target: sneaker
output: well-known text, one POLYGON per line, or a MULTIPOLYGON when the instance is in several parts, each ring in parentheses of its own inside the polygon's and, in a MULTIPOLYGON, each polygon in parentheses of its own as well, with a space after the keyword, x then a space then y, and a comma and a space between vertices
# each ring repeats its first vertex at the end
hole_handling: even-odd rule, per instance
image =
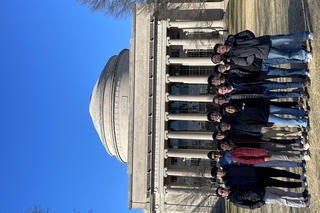
POLYGON ((311 32, 309 32, 307 38, 309 40, 313 40, 314 36, 315 35, 311 32))
POLYGON ((306 57, 306 59, 310 59, 311 60, 313 56, 311 52, 307 52, 306 57))
POLYGON ((310 79, 305 79, 303 82, 303 86, 305 87, 309 87, 311 84, 309 80, 310 79))
POLYGON ((305 116, 308 116, 310 114, 310 110, 306 110, 305 112, 305 116))
POLYGON ((302 155, 302 159, 306 161, 309 161, 311 159, 310 156, 311 155, 306 154, 304 155, 302 155))
POLYGON ((307 182, 302 182, 301 185, 302 188, 307 188, 308 185, 307 182))
POLYGON ((305 109, 305 105, 303 103, 299 103, 294 107, 296 108, 304 110, 305 109))
POLYGON ((306 169, 306 167, 307 167, 305 162, 300 162, 302 163, 297 163, 298 167, 300 167, 306 169))
POLYGON ((310 72, 308 70, 305 75, 306 76, 309 78, 310 78, 310 72))
POLYGON ((304 173, 300 175, 300 180, 305 180, 306 178, 306 173, 304 173))
POLYGON ((309 194, 308 188, 305 188, 303 192, 302 193, 303 197, 306 198, 310 195, 309 194))
POLYGON ((300 97, 305 98, 303 99, 309 100, 309 94, 307 92, 303 92, 300 97))
POLYGON ((308 141, 308 133, 307 132, 303 132, 301 136, 302 140, 304 137, 305 141, 308 141))
POLYGON ((309 123, 305 128, 304 126, 305 132, 309 132, 311 130, 311 126, 310 128, 309 123))
POLYGON ((303 147, 303 151, 304 149, 305 151, 309 149, 310 146, 309 143, 305 143, 303 147))
POLYGON ((310 208, 311 201, 311 197, 309 194, 308 196, 305 200, 305 202, 306 208, 310 208))

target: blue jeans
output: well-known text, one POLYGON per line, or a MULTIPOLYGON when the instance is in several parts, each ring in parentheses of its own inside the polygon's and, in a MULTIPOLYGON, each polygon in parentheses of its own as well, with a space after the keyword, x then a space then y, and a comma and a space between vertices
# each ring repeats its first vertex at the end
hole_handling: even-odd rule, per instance
POLYGON ((288 60, 288 62, 293 63, 305 63, 305 62, 307 58, 307 51, 301 48, 294 50, 285 48, 286 45, 282 45, 281 47, 271 47, 268 55, 268 59, 276 59, 283 58, 288 60))
POLYGON ((307 40, 310 33, 311 32, 305 31, 302 32, 289 34, 277 35, 270 36, 271 44, 272 47, 280 46, 286 43, 291 42, 303 42, 307 40))
POLYGON ((281 115, 285 114, 294 116, 298 117, 302 117, 305 116, 305 111, 303 110, 301 110, 293 108, 284 108, 272 105, 270 105, 270 109, 269 113, 272 114, 283 114, 281 115))
POLYGON ((268 64, 264 63, 264 59, 262 62, 261 70, 260 74, 268 76, 268 75, 273 76, 281 76, 281 77, 297 75, 306 75, 307 72, 306 69, 297 69, 299 68, 291 69, 281 68, 273 67, 268 64))
POLYGON ((308 53, 306 50, 302 49, 302 46, 298 44, 287 44, 285 43, 292 42, 303 42, 307 40, 310 33, 306 31, 301 32, 283 35, 278 35, 270 36, 271 44, 270 53, 269 51, 268 59, 279 59, 283 58, 288 60, 287 63, 305 63, 307 54, 308 53))
POLYGON ((269 90, 279 89, 296 88, 303 88, 303 84, 300 82, 266 82, 261 84, 262 96, 262 98, 270 100, 270 99, 287 98, 299 97, 304 93, 300 92, 270 92, 269 90))
POLYGON ((274 115, 275 114, 286 114, 295 116, 299 117, 301 116, 305 116, 305 114, 304 110, 300 110, 292 108, 283 108, 271 105, 270 106, 270 110, 268 120, 268 122, 271 122, 278 125, 285 125, 283 126, 292 125, 299 125, 305 127, 307 126, 307 119, 305 118, 300 118, 302 119, 296 118, 284 118, 274 115))

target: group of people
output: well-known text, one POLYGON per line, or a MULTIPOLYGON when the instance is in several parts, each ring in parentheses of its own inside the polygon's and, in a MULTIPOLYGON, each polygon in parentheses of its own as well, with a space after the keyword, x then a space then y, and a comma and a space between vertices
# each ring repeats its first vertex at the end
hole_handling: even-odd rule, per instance
POLYGON ((208 121, 216 122, 216 129, 212 136, 217 143, 217 147, 220 151, 212 151, 208 152, 208 158, 217 161, 220 167, 213 167, 210 174, 225 184, 216 189, 217 196, 224 197, 237 206, 251 209, 258 208, 266 204, 279 204, 299 208, 310 206, 310 196, 307 189, 306 174, 298 174, 272 167, 292 168, 297 167, 306 168, 306 161, 311 160, 308 152, 309 146, 307 134, 309 129, 308 117, 309 111, 305 109, 304 104, 293 101, 284 102, 278 99, 289 98, 303 98, 308 100, 307 88, 310 84, 310 75, 309 70, 302 68, 288 69, 279 67, 278 64, 307 63, 311 60, 312 55, 302 43, 315 35, 307 31, 292 34, 256 37, 251 31, 248 30, 229 36, 224 44, 216 44, 211 59, 215 65, 215 73, 208 78, 208 83, 216 88, 217 95, 213 99, 213 103, 216 108, 207 114, 208 121), (271 79, 279 77, 297 77, 302 80, 295 82, 278 82, 271 79), (301 193, 294 193, 273 187, 297 188, 301 187, 305 190, 301 193), (296 127, 297 131, 280 130, 272 129, 273 125, 284 127, 296 127), (286 181, 275 179, 279 177, 295 179, 297 181, 286 181))

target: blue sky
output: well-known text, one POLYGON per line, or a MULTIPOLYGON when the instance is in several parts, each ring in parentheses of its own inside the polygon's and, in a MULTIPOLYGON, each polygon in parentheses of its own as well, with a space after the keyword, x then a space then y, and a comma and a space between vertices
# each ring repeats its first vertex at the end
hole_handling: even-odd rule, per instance
POLYGON ((40 1, 42 0, 26 1, 19 0, 15 1, 4 0, 0 2, 0 24, 1 28, 0 51, 0 89, 1 93, 0 120, 0 167, 1 171, 0 182, 0 213, 21 213, 34 204, 49 208, 51 213, 62 213, 73 212, 73 208, 82 212, 92 208, 94 213, 111 213, 128 212, 127 181, 126 166, 107 154, 103 147, 93 126, 88 109, 89 99, 95 83, 108 59, 113 55, 117 54, 124 48, 129 48, 129 42, 131 31, 131 16, 127 19, 117 20, 99 13, 93 13, 87 8, 71 0, 40 1))

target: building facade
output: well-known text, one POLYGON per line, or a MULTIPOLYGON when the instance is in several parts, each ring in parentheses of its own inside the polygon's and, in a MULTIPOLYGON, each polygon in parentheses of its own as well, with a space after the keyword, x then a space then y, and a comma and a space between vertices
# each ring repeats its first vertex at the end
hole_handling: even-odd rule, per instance
MULTIPOLYGON (((107 152, 123 163, 127 163, 127 171, 129 179, 129 208, 139 208, 146 212, 166 212, 170 213, 191 212, 224 212, 224 203, 215 196, 216 180, 211 177, 210 170, 216 163, 207 159, 208 151, 216 149, 216 145, 212 140, 212 126, 203 115, 210 109, 212 100, 211 89, 207 84, 207 79, 214 67, 210 59, 213 46, 217 43, 225 40, 227 25, 226 17, 227 1, 208 1, 204 7, 213 16, 206 16, 189 20, 158 20, 137 6, 133 6, 132 25, 132 37, 130 43, 130 50, 125 49, 109 59, 95 86, 90 99, 90 112, 94 125, 107 152)), ((180 3, 183 13, 188 13, 188 7, 183 8, 180 3)))

